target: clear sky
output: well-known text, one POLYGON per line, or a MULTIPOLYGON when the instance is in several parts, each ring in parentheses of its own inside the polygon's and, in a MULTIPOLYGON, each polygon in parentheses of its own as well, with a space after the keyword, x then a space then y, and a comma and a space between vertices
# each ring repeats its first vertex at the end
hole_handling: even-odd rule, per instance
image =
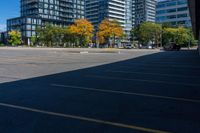
POLYGON ((6 23, 6 19, 12 18, 15 17, 19 17, 20 13, 20 7, 19 9, 20 1, 20 0, 0 0, 0 31, 5 30, 6 23))

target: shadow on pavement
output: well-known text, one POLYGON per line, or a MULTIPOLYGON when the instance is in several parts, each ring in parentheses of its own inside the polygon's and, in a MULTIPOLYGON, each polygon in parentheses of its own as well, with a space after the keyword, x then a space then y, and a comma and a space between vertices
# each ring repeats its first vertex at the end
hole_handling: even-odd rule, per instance
POLYGON ((81 132, 88 133, 114 133, 119 132, 123 133, 134 132, 149 132, 162 131, 187 133, 190 132, 200 132, 200 78, 200 59, 195 51, 182 51, 178 52, 163 52, 110 64, 73 71, 18 81, 0 84, 0 132, 7 133, 14 132, 27 133, 41 133, 45 132, 52 133, 60 133, 64 132, 77 133, 81 132), (120 123, 125 125, 116 125, 112 123, 120 123))

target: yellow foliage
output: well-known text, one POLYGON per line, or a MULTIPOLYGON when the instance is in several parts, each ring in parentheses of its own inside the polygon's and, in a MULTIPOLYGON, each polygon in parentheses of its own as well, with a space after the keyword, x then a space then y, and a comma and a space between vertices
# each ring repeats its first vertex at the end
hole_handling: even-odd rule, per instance
POLYGON ((117 21, 115 20, 104 19, 100 24, 98 28, 99 30, 97 34, 97 36, 99 40, 100 43, 104 43, 105 41, 105 39, 110 38, 115 38, 122 37, 123 35, 123 29, 117 21))
POLYGON ((69 27, 70 32, 74 34, 82 36, 89 37, 89 38, 92 37, 94 29, 93 25, 88 20, 84 19, 80 19, 76 20, 74 24, 69 27))
POLYGON ((21 33, 18 31, 12 30, 14 31, 11 31, 8 33, 9 37, 8 41, 11 45, 15 46, 13 45, 18 45, 22 43, 21 40, 21 33))
POLYGON ((103 35, 99 35, 99 32, 97 32, 97 39, 100 44, 104 43, 105 41, 105 37, 104 39, 103 35))

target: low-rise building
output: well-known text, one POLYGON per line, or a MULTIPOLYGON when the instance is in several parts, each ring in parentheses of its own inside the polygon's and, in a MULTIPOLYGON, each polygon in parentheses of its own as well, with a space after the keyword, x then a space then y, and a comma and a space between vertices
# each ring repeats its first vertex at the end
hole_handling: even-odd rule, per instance
POLYGON ((0 32, 0 43, 5 44, 7 44, 7 32, 0 32))

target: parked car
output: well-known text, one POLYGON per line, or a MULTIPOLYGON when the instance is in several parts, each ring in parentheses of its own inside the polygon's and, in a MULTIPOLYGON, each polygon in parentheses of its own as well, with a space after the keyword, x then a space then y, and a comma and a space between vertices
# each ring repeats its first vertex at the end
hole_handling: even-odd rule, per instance
POLYGON ((155 48, 151 45, 144 45, 146 46, 142 46, 139 48, 144 49, 151 49, 155 48))
POLYGON ((171 43, 167 44, 163 46, 164 50, 171 51, 179 51, 181 48, 181 46, 176 44, 177 43, 171 43))
POLYGON ((124 48, 127 49, 132 49, 134 47, 130 44, 124 44, 124 48))

